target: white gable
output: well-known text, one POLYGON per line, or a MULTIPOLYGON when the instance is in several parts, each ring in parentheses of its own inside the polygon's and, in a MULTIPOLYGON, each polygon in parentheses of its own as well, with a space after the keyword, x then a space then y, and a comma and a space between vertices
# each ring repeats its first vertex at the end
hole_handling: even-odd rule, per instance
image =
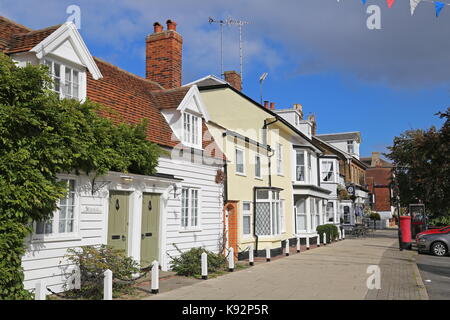
POLYGON ((70 61, 79 65, 83 65, 83 63, 81 59, 78 55, 70 39, 68 39, 65 41, 50 53, 59 57, 70 61))
POLYGON ((81 36, 75 26, 72 22, 67 22, 40 43, 30 50, 30 52, 34 52, 37 58, 41 60, 49 53, 59 56, 67 60, 71 60, 74 59, 73 62, 86 67, 90 72, 95 80, 102 78, 102 75, 93 58, 85 44, 81 36))
POLYGON ((197 86, 193 85, 186 95, 183 100, 178 107, 177 110, 182 112, 189 111, 197 114, 201 116, 208 122, 209 120, 209 116, 197 86))

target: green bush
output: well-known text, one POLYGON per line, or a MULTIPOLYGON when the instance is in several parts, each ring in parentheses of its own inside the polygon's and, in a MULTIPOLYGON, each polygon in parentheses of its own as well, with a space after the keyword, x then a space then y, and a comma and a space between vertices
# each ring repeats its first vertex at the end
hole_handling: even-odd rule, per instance
POLYGON ((225 256, 221 254, 216 254, 203 248, 193 248, 186 252, 182 252, 177 248, 181 254, 180 256, 172 258, 172 270, 179 275, 186 276, 192 276, 197 277, 201 276, 201 256, 203 252, 207 253, 208 269, 208 273, 212 273, 220 271, 225 270, 227 262, 227 260, 225 256))
MULTIPOLYGON (((76 265, 80 271, 81 279, 81 289, 66 292, 69 297, 73 297, 89 299, 100 299, 103 297, 104 283, 104 272, 109 269, 113 274, 113 280, 117 279, 126 281, 133 279, 133 274, 140 273, 139 265, 131 258, 126 256, 124 250, 118 250, 108 246, 103 245, 99 247, 91 246, 87 246, 76 249, 69 249, 66 257, 68 261, 76 265)), ((115 297, 131 287, 131 283, 115 282, 113 285, 113 293, 115 297)))
POLYGON ((440 217, 435 217, 431 219, 430 219, 428 224, 431 226, 442 227, 450 225, 450 216, 438 216, 440 217))
POLYGON ((332 242, 330 241, 334 241, 338 238, 339 234, 337 226, 336 226, 332 224, 328 224, 324 225, 321 225, 316 228, 316 230, 320 237, 321 243, 323 240, 323 236, 324 232, 326 234, 327 242, 328 243, 332 242))
POLYGON ((377 221, 381 220, 380 214, 375 212, 370 213, 370 216, 369 216, 371 220, 377 220, 377 221))

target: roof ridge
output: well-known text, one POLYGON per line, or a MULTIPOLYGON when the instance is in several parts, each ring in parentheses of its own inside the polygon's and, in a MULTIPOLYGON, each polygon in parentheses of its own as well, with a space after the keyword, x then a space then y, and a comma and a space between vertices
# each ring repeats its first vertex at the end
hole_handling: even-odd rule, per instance
POLYGON ((16 26, 27 30, 32 31, 33 29, 27 27, 16 22, 5 17, 0 15, 0 20, 3 20, 9 23, 16 25, 16 26))
POLYGON ((332 133, 320 134, 315 135, 317 136, 332 135, 346 134, 351 133, 359 133, 360 135, 360 131, 353 131, 349 132, 344 132, 332 133))
POLYGON ((154 81, 147 79, 135 74, 130 72, 102 59, 97 57, 93 56, 94 59, 111 67, 119 71, 135 78, 144 82, 146 82, 157 86, 161 88, 161 90, 167 90, 164 88, 158 83, 154 81))
POLYGON ((40 29, 32 30, 28 32, 17 33, 13 35, 13 37, 20 36, 27 36, 32 35, 36 33, 44 32, 52 29, 56 29, 60 28, 63 24, 57 24, 59 25, 55 25, 40 29))

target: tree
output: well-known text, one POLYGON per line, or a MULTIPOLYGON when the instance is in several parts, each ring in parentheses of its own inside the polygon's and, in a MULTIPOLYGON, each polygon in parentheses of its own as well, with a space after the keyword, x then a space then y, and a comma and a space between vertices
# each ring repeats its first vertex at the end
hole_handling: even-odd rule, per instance
POLYGON ((94 179, 111 171, 127 172, 148 175, 155 173, 161 148, 146 140, 146 122, 133 126, 122 123, 115 124, 109 119, 98 115, 104 108, 89 101, 83 103, 70 99, 60 100, 58 96, 49 89, 52 84, 47 67, 28 65, 22 68, 17 67, 9 57, 0 53, 0 299, 20 299, 29 297, 29 293, 23 289, 23 273, 21 267, 21 259, 25 251, 24 239, 31 231, 32 221, 44 221, 50 218, 56 209, 57 200, 67 194, 66 186, 58 182, 57 173, 87 173, 94 179))
POLYGON ((395 174, 398 187, 395 192, 399 194, 401 205, 405 207, 412 203, 422 202, 433 217, 445 217, 450 215, 450 170, 450 107, 445 112, 436 114, 445 121, 441 129, 437 130, 434 126, 427 130, 410 130, 405 132, 398 137, 395 137, 393 146, 389 147, 390 153, 385 155, 393 161, 397 167, 395 174))

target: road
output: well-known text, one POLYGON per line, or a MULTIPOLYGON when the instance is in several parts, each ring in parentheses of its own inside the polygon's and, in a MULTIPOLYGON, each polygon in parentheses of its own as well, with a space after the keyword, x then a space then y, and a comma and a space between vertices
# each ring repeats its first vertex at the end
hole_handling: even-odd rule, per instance
POLYGON ((199 282, 195 284, 153 296, 147 299, 180 300, 314 300, 324 299, 343 300, 384 299, 427 299, 426 290, 421 286, 417 277, 419 272, 413 258, 418 253, 411 251, 398 251, 396 231, 376 231, 375 235, 362 239, 349 239, 291 256, 269 262, 259 262, 253 267, 241 271, 230 273, 217 278, 199 282), (367 286, 368 272, 368 266, 380 266, 381 272, 381 289, 369 290, 367 286))
POLYGON ((450 256, 442 257, 438 257, 427 254, 421 254, 416 257, 418 267, 420 271, 422 278, 427 290, 429 296, 431 300, 450 300, 450 256))

